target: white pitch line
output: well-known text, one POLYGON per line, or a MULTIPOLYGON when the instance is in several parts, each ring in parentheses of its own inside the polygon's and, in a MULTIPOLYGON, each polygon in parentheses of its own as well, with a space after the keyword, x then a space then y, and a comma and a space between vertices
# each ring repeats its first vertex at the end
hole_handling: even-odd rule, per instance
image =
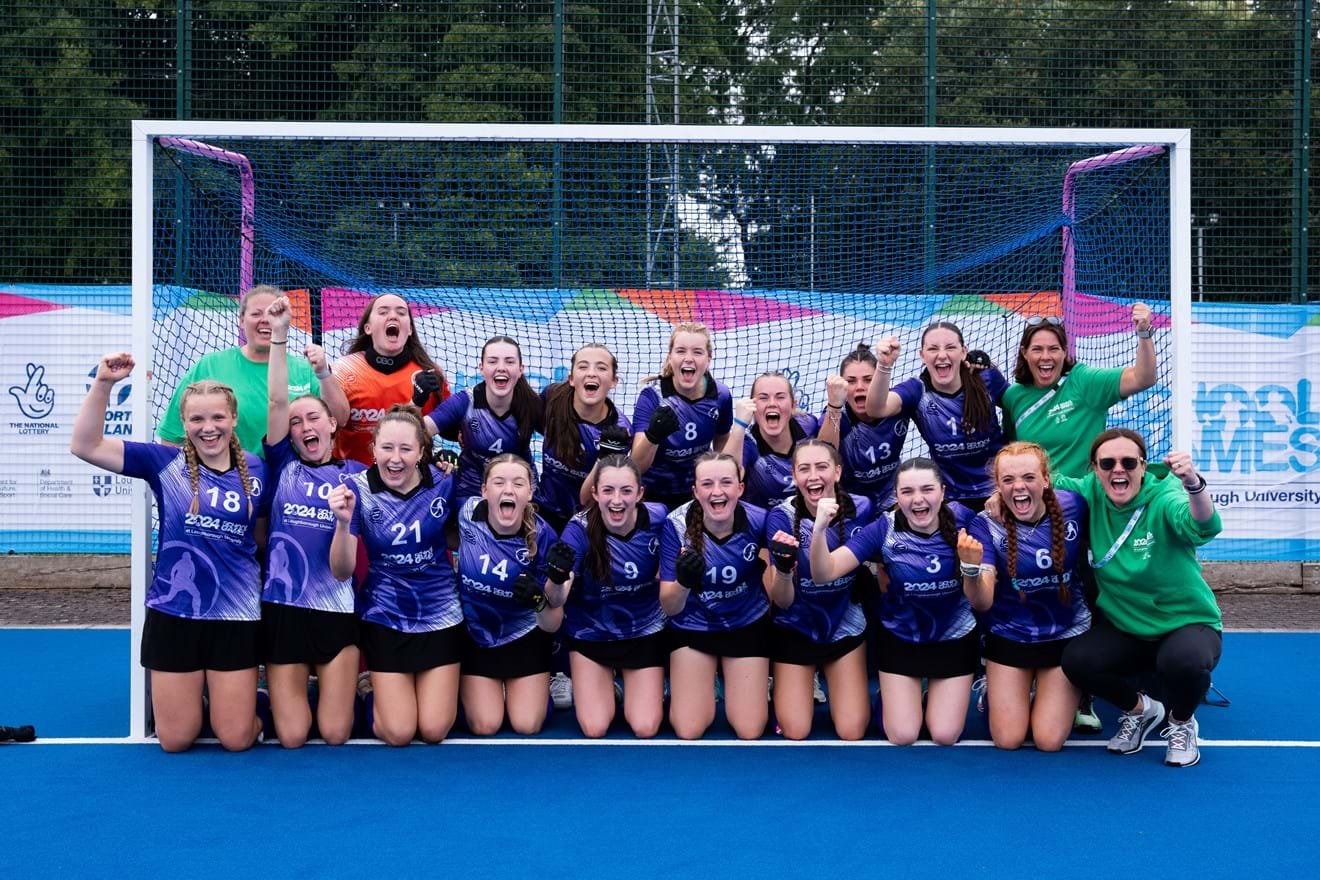
MULTIPOLYGON (((662 739, 636 740, 618 739, 544 738, 483 738, 457 737, 445 740, 444 745, 463 746, 642 747, 690 747, 815 748, 903 748, 882 740, 870 739, 861 741, 764 739, 747 741, 714 739, 693 741, 662 739)), ((1200 745, 1215 748, 1320 748, 1320 740, 1204 740, 1199 740, 1200 745)), ((155 738, 73 737, 69 738, 40 738, 32 743, 11 743, 6 745, 155 745, 155 738)), ((1068 748, 1097 748, 1106 746, 1105 740, 1070 741, 1065 744, 1068 748)), ((965 740, 957 743, 957 747, 994 748, 991 740, 965 740)), ((385 746, 385 742, 374 739, 351 739, 344 745, 359 746, 385 746)), ((931 741, 917 741, 915 747, 939 747, 931 741)), ((218 744, 218 739, 204 738, 195 741, 200 744, 218 744)), ((312 740, 309 745, 325 746, 323 742, 312 740)))
POLYGON ((132 627, 115 624, 78 624, 63 623, 59 624, 7 625, 0 625, 0 630, 68 630, 73 631, 96 630, 121 630, 128 631, 132 627))

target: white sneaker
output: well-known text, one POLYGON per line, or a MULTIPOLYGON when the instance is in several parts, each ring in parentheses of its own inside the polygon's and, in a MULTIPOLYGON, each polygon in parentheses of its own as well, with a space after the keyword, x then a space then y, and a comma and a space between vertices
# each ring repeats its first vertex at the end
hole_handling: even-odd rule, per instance
POLYGON ((573 707, 572 684, 571 677, 563 672, 553 674, 550 683, 550 693, 555 710, 564 710, 573 707))
POLYGON ((1182 767, 1190 767, 1199 762, 1199 748, 1198 744, 1199 726, 1194 716, 1185 722, 1174 722, 1171 717, 1167 726, 1159 734, 1167 741, 1167 747, 1164 762, 1167 766, 1182 767))
POLYGON ((815 703, 820 704, 824 704, 827 698, 822 685, 819 670, 814 674, 813 683, 813 698, 815 703))
POLYGON ((1144 710, 1138 715, 1121 714, 1118 720, 1119 726, 1115 736, 1110 739, 1106 749, 1113 754, 1134 754, 1142 749, 1145 739, 1153 728, 1164 718, 1165 708, 1162 703, 1143 695, 1144 710))
POLYGON ((369 671, 362 671, 358 673, 356 686, 356 690, 359 697, 364 698, 373 692, 373 688, 369 671))

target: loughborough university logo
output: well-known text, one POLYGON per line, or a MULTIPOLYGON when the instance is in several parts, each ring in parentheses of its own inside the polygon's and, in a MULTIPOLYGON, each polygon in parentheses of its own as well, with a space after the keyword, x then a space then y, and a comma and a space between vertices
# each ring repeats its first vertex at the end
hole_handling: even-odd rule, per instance
POLYGON ((92 489, 94 494, 98 497, 105 497, 112 494, 114 487, 114 480, 113 475, 105 474, 107 475, 94 475, 92 478, 92 489))

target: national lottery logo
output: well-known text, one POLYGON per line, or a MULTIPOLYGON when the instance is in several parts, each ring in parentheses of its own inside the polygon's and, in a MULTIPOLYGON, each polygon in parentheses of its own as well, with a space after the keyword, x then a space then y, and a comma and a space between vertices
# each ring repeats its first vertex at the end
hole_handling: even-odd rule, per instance
POLYGON ((26 364, 26 376, 22 383, 11 385, 8 390, 10 395, 14 398, 23 416, 35 420, 43 419, 50 415, 54 408, 55 400, 55 393, 53 388, 44 382, 45 366, 30 362, 26 364))

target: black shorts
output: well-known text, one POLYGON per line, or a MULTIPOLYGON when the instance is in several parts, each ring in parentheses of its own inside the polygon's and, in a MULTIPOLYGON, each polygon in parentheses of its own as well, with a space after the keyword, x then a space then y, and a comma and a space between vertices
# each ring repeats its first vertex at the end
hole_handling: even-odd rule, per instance
POLYGON ((263 602, 261 625, 261 656, 264 662, 272 664, 306 664, 316 666, 330 663, 344 648, 357 645, 359 637, 359 620, 355 614, 315 610, 277 603, 263 602))
POLYGON ((201 620, 177 617, 148 607, 142 634, 140 662, 144 668, 155 671, 184 673, 207 670, 228 671, 255 669, 259 662, 260 622, 254 621, 201 620))
POLYGON ((772 625, 772 660, 777 663, 815 667, 826 665, 846 655, 866 642, 866 633, 841 638, 832 642, 821 643, 813 640, 796 630, 782 625, 772 625))
POLYGON ((1064 649, 1072 641, 1073 637, 1064 638, 1040 642, 1019 642, 992 634, 987 633, 985 637, 984 656, 986 660, 1006 666, 1024 669, 1045 669, 1060 666, 1064 649))
POLYGON ((367 669, 374 672, 415 673, 460 662, 463 658, 468 638, 464 624, 459 623, 438 631, 406 633, 376 623, 362 621, 360 625, 360 642, 367 669))
POLYGON ((565 637, 565 642, 570 651, 576 652, 597 664, 614 669, 639 669, 665 666, 671 645, 669 633, 663 629, 651 635, 632 638, 611 640, 588 640, 565 637))
POLYGON ((771 616, 768 612, 752 623, 738 629, 707 632, 683 629, 671 626, 669 630, 671 651, 685 646, 715 657, 770 657, 773 638, 771 616))
POLYGON ((917 643, 905 640, 895 635, 883 624, 876 627, 879 646, 879 671, 903 676, 927 678, 950 678, 974 674, 979 667, 980 653, 980 637, 976 630, 963 637, 945 641, 917 643))
POLYGON ((462 674, 505 680, 551 672, 552 665, 552 635, 535 626, 528 634, 506 644, 490 648, 478 646, 469 638, 461 669, 462 674))

